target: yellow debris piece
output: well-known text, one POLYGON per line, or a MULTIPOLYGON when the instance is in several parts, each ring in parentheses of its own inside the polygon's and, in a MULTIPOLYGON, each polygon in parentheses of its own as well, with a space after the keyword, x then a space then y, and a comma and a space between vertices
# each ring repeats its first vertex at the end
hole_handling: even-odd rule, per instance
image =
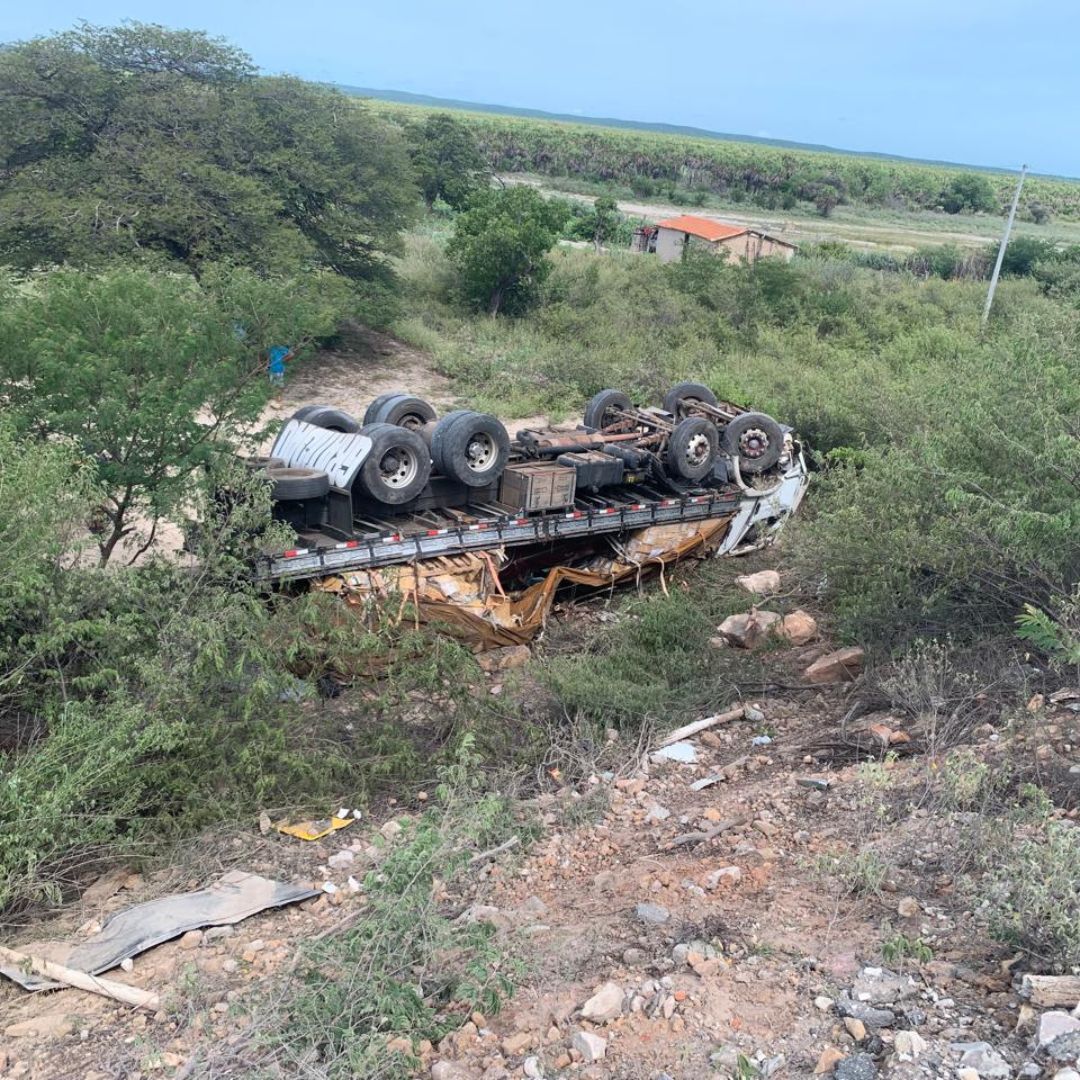
POLYGON ((336 831, 353 824, 356 819, 351 817, 343 818, 333 816, 327 819, 288 824, 280 823, 274 826, 277 832, 307 841, 312 841, 320 839, 336 831))

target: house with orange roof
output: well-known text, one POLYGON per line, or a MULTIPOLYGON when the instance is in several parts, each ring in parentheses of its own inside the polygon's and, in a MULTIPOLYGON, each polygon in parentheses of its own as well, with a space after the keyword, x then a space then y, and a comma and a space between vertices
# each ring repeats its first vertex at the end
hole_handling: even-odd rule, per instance
POLYGON ((654 235, 648 236, 645 245, 639 245, 639 250, 654 251, 663 263, 681 259, 690 246, 701 246, 734 262, 744 259, 752 262, 761 257, 780 257, 788 261, 797 251, 797 245, 747 226, 730 224, 687 214, 657 222, 654 235))

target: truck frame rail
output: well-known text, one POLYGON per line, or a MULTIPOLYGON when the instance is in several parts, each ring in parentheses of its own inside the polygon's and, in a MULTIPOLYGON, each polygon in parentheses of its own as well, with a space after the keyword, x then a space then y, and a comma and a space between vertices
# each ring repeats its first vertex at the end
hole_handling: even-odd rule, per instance
POLYGON ((749 542, 768 542, 800 504, 809 479, 801 451, 790 458, 783 471, 768 488, 760 491, 744 485, 725 485, 720 488, 697 489, 675 496, 646 485, 577 498, 572 508, 519 515, 493 502, 460 510, 431 511, 389 520, 373 519, 356 522, 356 534, 343 542, 324 532, 300 532, 296 548, 260 557, 255 568, 258 579, 271 583, 303 580, 471 551, 551 543, 593 535, 626 533, 654 525, 727 517, 731 520, 716 555, 732 554, 749 542))

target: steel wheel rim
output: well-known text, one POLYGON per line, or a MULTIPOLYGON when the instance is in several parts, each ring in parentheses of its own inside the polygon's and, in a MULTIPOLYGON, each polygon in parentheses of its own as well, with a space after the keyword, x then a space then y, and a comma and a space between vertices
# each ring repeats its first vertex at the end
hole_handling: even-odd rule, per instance
POLYGON ((703 434, 698 434, 691 437, 687 442, 686 453, 688 462, 693 466, 699 466, 705 463, 708 459, 711 448, 710 440, 703 434))
POLYGON ((756 459, 765 455, 769 448, 769 439, 767 433, 759 428, 750 428, 741 435, 739 441, 739 450, 741 455, 749 459, 756 459))
POLYGON ((387 487, 398 489, 405 488, 414 481, 418 473, 419 466, 417 458, 406 446, 396 446, 386 452, 379 461, 379 467, 380 477, 387 487))
POLYGON ((482 473, 490 470, 498 458, 498 447, 494 439, 485 432, 477 432, 470 436, 466 449, 465 456, 466 465, 473 473, 482 473))

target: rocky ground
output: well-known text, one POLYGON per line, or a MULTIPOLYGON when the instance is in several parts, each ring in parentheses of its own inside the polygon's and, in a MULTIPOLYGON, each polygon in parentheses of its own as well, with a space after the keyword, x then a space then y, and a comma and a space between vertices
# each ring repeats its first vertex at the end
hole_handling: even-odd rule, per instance
MULTIPOLYGON (((964 813, 927 801, 928 733, 911 719, 879 710, 851 719, 859 656, 819 640, 806 613, 780 627, 789 640, 763 654, 774 690, 669 747, 625 748, 623 770, 597 773, 578 786, 560 786, 557 778, 522 809, 539 817, 544 831, 529 851, 502 854, 444 902, 494 926, 505 952, 523 963, 515 995, 499 1015, 474 1015, 438 1045, 415 1045, 422 1075, 438 1080, 504 1080, 516 1077, 638 1080, 834 1076, 837 1080, 1038 1077, 1078 1080, 1080 999, 1050 1009, 1030 1000, 1022 981, 1025 959, 989 940, 976 904, 957 887, 956 841, 964 813)), ((104 877, 47 929, 48 936, 74 938, 94 931, 107 913, 161 894, 197 887, 232 865, 324 889, 317 899, 160 945, 109 977, 162 993, 162 1009, 152 1016, 73 989, 31 996, 10 984, 0 987, 0 1076, 41 1080, 77 1076, 100 1080, 203 1076, 207 1048, 248 1040, 253 1002, 290 978, 302 943, 332 933, 365 904, 362 877, 406 834, 424 795, 311 844, 251 828, 203 843, 176 864, 144 878, 120 868, 104 877)), ((969 738, 981 759, 1017 754, 1069 770, 1077 760, 1080 714, 1035 700, 1023 735, 993 714, 969 738)), ((720 627, 715 648, 738 648, 761 619, 750 612, 720 627)))

